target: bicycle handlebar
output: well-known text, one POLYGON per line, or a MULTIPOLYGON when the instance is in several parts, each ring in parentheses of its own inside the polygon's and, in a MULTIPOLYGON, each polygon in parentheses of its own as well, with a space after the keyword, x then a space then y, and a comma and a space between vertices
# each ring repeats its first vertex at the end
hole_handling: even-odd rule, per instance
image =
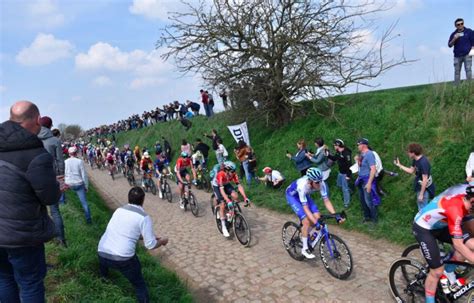
POLYGON ((343 211, 339 213, 329 214, 325 214, 321 215, 321 216, 318 220, 319 223, 322 224, 328 219, 337 219, 337 217, 340 217, 342 219, 346 219, 347 217, 345 211, 343 211))

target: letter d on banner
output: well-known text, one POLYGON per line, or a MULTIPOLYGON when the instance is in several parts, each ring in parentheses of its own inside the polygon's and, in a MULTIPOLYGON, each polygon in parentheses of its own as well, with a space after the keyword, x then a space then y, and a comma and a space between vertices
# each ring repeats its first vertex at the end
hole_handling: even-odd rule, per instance
POLYGON ((237 143, 241 140, 246 141, 244 142, 248 145, 252 145, 250 143, 249 134, 246 121, 245 123, 240 123, 242 124, 228 126, 228 128, 234 138, 234 139, 237 143))

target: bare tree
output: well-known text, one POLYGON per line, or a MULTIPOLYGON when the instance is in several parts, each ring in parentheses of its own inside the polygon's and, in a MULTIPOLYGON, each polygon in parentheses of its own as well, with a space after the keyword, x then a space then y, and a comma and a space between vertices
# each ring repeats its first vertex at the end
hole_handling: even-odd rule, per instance
POLYGON ((81 126, 72 124, 73 125, 67 125, 64 130, 64 138, 67 140, 74 140, 79 138, 83 132, 82 128, 81 126))
POLYGON ((311 1, 307 0, 214 0, 210 6, 204 0, 196 5, 184 2, 186 10, 169 14, 170 25, 164 28, 156 47, 166 46, 169 50, 162 56, 167 60, 172 58, 180 71, 199 73, 208 85, 216 87, 229 87, 230 97, 236 107, 247 108, 245 114, 256 109, 267 116, 267 120, 278 124, 285 123, 292 119, 299 100, 307 99, 316 100, 342 92, 350 84, 368 85, 367 81, 398 65, 410 62, 402 55, 396 59, 385 59, 385 52, 393 38, 392 34, 394 26, 388 28, 377 43, 368 46, 363 40, 373 24, 366 18, 386 8, 374 5, 375 1, 354 0, 350 1, 338 0, 311 1))

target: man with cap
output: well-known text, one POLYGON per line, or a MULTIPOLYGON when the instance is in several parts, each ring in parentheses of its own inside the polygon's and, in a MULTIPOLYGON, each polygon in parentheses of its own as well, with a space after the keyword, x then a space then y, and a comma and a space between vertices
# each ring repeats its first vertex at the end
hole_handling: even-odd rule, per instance
POLYGON ((18 101, 10 109, 10 119, 0 125, 0 181, 0 302, 31 302, 40 303, 45 302, 45 296, 44 279, 46 275, 46 264, 44 243, 55 237, 55 228, 54 224, 48 215, 46 205, 55 204, 59 199, 63 184, 57 182, 56 174, 53 168, 53 160, 51 155, 44 149, 41 141, 37 136, 41 129, 39 108, 29 101, 18 101))
POLYGON ((365 138, 361 138, 357 141, 358 151, 361 153, 358 159, 359 165, 359 175, 356 181, 356 185, 359 189, 360 200, 364 218, 362 222, 368 222, 377 223, 378 217, 377 208, 380 203, 380 198, 377 193, 376 188, 375 176, 376 172, 376 163, 374 154, 369 148, 369 141, 365 138))
POLYGON ((454 59, 454 84, 457 85, 460 83, 461 75, 461 69, 463 63, 464 65, 466 76, 466 80, 472 80, 472 56, 469 55, 472 49, 474 51, 474 33, 471 29, 464 27, 464 20, 461 18, 457 18, 454 23, 456 29, 450 36, 448 41, 448 45, 450 48, 453 47, 454 59))
MULTIPOLYGON (((63 179, 64 177, 64 159, 61 145, 61 141, 56 137, 52 134, 51 128, 53 124, 51 118, 47 116, 43 116, 40 120, 41 128, 38 138, 42 140, 44 148, 52 155, 53 159, 53 166, 55 171, 58 178, 63 179)), ((67 247, 65 236, 63 219, 62 218, 59 206, 59 200, 57 203, 49 205, 50 213, 55 225, 56 229, 56 233, 57 239, 62 246, 67 247)))
POLYGON ((347 208, 349 207, 351 198, 351 191, 349 185, 351 178, 352 173, 350 169, 352 162, 352 151, 346 147, 342 139, 336 139, 334 142, 334 146, 336 153, 333 155, 328 153, 328 158, 333 161, 337 161, 339 169, 339 172, 337 178, 337 186, 341 188, 343 193, 343 199, 344 207, 347 208))
POLYGON ((265 176, 259 178, 260 181, 265 182, 266 186, 272 188, 277 189, 281 187, 285 180, 283 176, 279 171, 275 170, 274 170, 270 167, 266 167, 262 170, 265 175, 265 176))
POLYGON ((86 194, 88 190, 88 179, 85 170, 83 161, 77 157, 77 149, 74 145, 68 149, 69 158, 65 162, 65 182, 67 186, 71 189, 75 191, 81 203, 84 210, 87 224, 91 224, 92 223, 90 211, 86 197, 86 194))

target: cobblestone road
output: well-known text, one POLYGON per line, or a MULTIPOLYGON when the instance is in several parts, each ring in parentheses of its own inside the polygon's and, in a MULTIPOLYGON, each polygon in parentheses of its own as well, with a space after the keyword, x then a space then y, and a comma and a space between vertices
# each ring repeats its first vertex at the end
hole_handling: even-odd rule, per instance
MULTIPOLYGON (((228 240, 219 234, 213 221, 209 205, 209 194, 197 190, 193 190, 200 204, 200 217, 194 217, 189 210, 186 214, 178 207, 177 194, 173 191, 173 204, 163 200, 158 197, 147 193, 144 208, 153 218, 157 235, 169 237, 169 245, 152 252, 165 266, 175 271, 188 285, 199 302, 365 302, 392 302, 387 285, 387 271, 390 264, 401 252, 402 248, 380 240, 375 240, 361 234, 345 231, 331 225, 331 231, 341 237, 348 245, 352 253, 354 262, 354 270, 350 278, 345 281, 337 280, 327 273, 318 257, 313 261, 298 262, 289 257, 281 242, 281 227, 287 220, 296 220, 295 216, 280 214, 261 208, 254 207, 242 210, 251 225, 252 239, 251 247, 243 248, 236 239, 228 240)), ((129 186, 125 179, 119 175, 113 183, 107 172, 87 169, 92 182, 113 209, 125 204, 129 186)))

